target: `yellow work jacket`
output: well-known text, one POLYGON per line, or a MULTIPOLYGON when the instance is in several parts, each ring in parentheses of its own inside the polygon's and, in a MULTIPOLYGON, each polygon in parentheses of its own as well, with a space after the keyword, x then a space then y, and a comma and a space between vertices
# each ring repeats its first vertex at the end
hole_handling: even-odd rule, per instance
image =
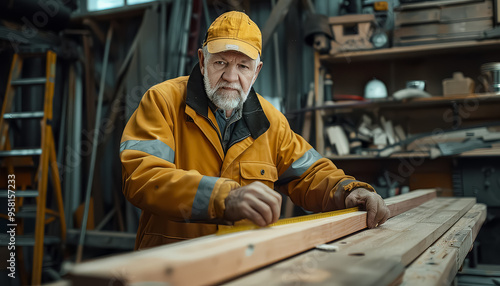
POLYGON ((202 76, 198 64, 190 75, 166 81, 150 88, 143 97, 137 109, 129 120, 124 130, 120 146, 123 180, 123 193, 130 202, 142 210, 135 248, 145 248, 215 233, 223 220, 225 206, 224 201, 231 190, 258 180, 268 186, 289 196, 295 204, 314 212, 328 211, 336 208, 333 199, 334 193, 340 188, 348 191, 357 187, 364 187, 373 190, 368 184, 359 182, 339 169, 328 159, 324 158, 317 152, 303 138, 292 131, 285 116, 252 89, 242 108, 242 118, 236 123, 226 154, 221 143, 221 134, 204 89, 202 76))

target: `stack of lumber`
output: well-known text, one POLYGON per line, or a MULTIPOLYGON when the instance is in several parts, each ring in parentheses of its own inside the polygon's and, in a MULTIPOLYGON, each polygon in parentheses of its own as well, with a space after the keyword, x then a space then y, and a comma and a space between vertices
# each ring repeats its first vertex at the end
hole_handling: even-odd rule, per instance
POLYGON ((475 198, 437 198, 391 219, 379 228, 364 231, 337 241, 330 245, 336 246, 336 252, 326 252, 319 250, 314 250, 233 281, 227 285, 257 285, 261 284, 274 285, 400 285, 450 285, 471 247, 480 227, 486 216, 486 205, 475 204, 475 198))
POLYGON ((184 242, 93 261, 79 265, 72 270, 70 277, 72 285, 107 285, 116 282, 120 285, 138 285, 142 282, 160 281, 173 285, 201 285, 227 283, 234 285, 283 284, 356 285, 389 285, 396 281, 404 279, 405 267, 434 243, 437 250, 422 258, 424 269, 429 258, 448 265, 445 272, 450 273, 458 266, 451 263, 468 252, 478 230, 484 218, 485 210, 481 205, 474 206, 475 198, 436 198, 435 190, 421 190, 385 200, 394 217, 385 224, 375 229, 358 232, 366 227, 366 212, 361 211, 308 221, 217 236, 213 235, 184 242), (333 241, 335 252, 322 252, 312 249, 317 245, 333 241), (449 249, 448 236, 454 241, 454 248, 449 249), (240 276, 260 268, 263 269, 246 276, 240 276), (356 232, 358 233, 340 240, 335 240, 356 232), (468 219, 461 224, 455 224, 462 219, 468 219), (439 237, 445 237, 444 243, 439 241, 439 237), (459 225, 457 230, 453 230, 452 225, 459 225), (453 255, 442 255, 444 251, 453 255), (461 235, 454 235, 450 230, 461 235), (295 255, 292 259, 283 260, 295 255))

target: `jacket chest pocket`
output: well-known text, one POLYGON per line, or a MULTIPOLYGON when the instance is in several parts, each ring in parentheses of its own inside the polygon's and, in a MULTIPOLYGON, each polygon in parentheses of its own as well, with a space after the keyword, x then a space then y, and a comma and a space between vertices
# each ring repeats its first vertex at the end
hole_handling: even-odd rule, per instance
POLYGON ((278 173, 276 167, 272 164, 263 162, 245 161, 240 161, 240 185, 242 186, 247 185, 255 181, 259 181, 265 184, 269 187, 273 189, 274 188, 274 184, 278 179, 278 173))

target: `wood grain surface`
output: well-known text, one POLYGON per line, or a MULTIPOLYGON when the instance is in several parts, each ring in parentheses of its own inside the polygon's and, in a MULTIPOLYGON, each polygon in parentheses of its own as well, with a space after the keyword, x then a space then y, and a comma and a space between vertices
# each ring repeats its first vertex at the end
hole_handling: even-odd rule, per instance
MULTIPOLYGON (((319 244, 329 242, 366 228, 366 212, 359 211, 331 217, 297 223, 234 233, 220 236, 212 235, 187 241, 93 261, 78 265, 70 272, 70 279, 78 285, 87 285, 91 282, 93 286, 107 285, 111 282, 127 285, 134 283, 149 281, 158 281, 167 282, 171 285, 203 285, 219 283, 308 250, 319 244)), ((421 190, 385 200, 393 216, 404 212, 434 198, 436 194, 435 190, 421 190)), ((388 267, 400 267, 395 263, 387 263, 388 267)), ((375 230, 383 233, 383 226, 375 230)), ((357 259, 353 256, 347 259, 357 259)))
POLYGON ((272 285, 390 285, 397 284, 398 280, 404 274, 405 266, 409 264, 446 232, 475 204, 475 198, 436 198, 393 218, 378 228, 365 230, 336 241, 330 245, 337 247, 335 252, 328 252, 315 249, 229 282, 224 285, 257 285, 261 284, 272 285))

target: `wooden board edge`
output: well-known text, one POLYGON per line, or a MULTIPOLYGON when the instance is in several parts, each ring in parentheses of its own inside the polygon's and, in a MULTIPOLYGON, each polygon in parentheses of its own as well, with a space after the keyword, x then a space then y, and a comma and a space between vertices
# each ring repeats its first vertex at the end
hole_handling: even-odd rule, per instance
POLYGON ((482 224, 483 224, 486 218, 486 206, 483 204, 475 204, 453 227, 444 234, 435 242, 410 265, 406 269, 401 285, 410 286, 415 285, 449 285, 452 281, 464 260, 467 254, 470 250, 482 224))
POLYGON ((389 217, 393 217, 407 211, 428 201, 437 197, 437 193, 435 189, 427 189, 425 190, 417 190, 404 194, 386 199, 385 201, 391 213, 389 217), (401 203, 402 200, 405 200, 405 203, 401 203))

